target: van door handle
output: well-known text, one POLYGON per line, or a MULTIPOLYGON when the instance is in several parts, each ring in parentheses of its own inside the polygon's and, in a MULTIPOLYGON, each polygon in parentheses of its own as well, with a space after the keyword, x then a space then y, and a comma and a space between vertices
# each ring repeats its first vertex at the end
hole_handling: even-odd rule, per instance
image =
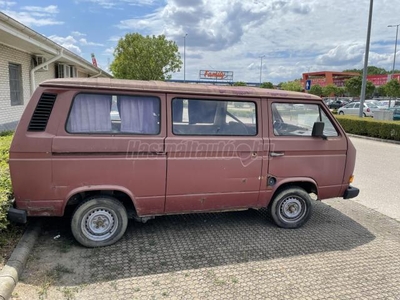
POLYGON ((273 157, 279 157, 284 156, 284 152, 270 152, 270 156, 273 157))

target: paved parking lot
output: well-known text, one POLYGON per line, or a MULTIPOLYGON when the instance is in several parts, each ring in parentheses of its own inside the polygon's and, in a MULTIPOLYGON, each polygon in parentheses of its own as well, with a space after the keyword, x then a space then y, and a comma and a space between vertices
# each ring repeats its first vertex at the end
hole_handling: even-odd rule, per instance
POLYGON ((314 215, 303 228, 296 230, 285 230, 276 227, 264 211, 251 210, 238 212, 159 217, 145 224, 131 223, 124 238, 113 246, 97 249, 87 249, 80 246, 73 240, 67 222, 48 221, 30 257, 24 273, 13 294, 13 299, 364 299, 400 299, 400 223, 356 202, 333 199, 314 205, 314 215))

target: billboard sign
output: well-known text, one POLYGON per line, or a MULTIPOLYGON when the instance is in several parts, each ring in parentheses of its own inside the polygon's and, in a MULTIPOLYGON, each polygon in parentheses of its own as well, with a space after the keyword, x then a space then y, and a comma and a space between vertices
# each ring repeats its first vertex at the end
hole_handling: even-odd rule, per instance
POLYGON ((233 71, 225 71, 205 70, 200 70, 199 78, 202 79, 215 80, 219 80, 232 81, 233 79, 233 71))

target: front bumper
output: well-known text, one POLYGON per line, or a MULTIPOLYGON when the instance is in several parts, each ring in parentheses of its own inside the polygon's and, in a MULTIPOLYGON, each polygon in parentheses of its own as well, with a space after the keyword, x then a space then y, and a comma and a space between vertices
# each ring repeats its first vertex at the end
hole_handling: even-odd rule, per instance
POLYGON ((27 213, 25 210, 17 209, 12 206, 8 209, 7 214, 7 216, 8 220, 12 221, 12 222, 24 224, 27 223, 27 213))
POLYGON ((343 199, 350 199, 358 196, 359 192, 359 189, 350 185, 346 190, 343 195, 343 199))

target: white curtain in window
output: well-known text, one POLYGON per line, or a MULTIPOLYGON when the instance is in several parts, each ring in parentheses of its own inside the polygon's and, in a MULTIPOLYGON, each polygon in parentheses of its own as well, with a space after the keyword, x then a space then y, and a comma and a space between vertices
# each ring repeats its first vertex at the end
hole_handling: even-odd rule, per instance
POLYGON ((121 119, 121 132, 125 132, 141 134, 157 134, 159 131, 158 117, 160 109, 159 99, 154 97, 142 97, 122 96, 118 96, 118 106, 119 112, 121 119))
POLYGON ((69 132, 107 132, 111 131, 111 118, 110 116, 112 95, 84 94, 80 94, 75 98, 68 122, 67 128, 69 132))

